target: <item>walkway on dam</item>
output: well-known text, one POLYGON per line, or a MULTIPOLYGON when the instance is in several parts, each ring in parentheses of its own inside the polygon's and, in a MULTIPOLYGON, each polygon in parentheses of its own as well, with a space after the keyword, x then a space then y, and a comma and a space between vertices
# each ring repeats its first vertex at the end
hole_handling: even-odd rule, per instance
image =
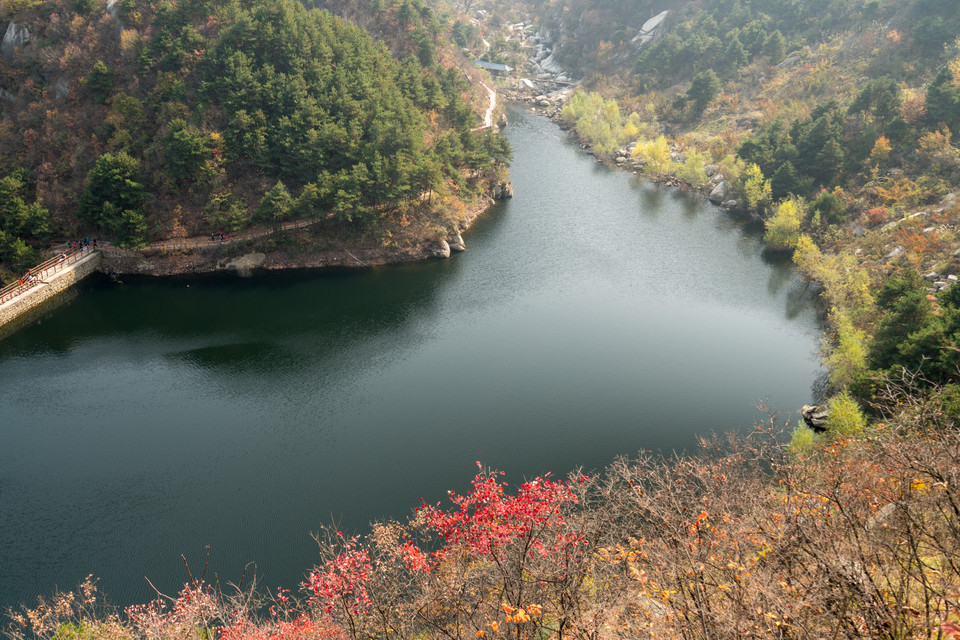
POLYGON ((0 328, 3 328, 38 308, 94 271, 99 264, 103 254, 90 246, 61 253, 31 269, 16 281, 0 290, 0 328))
POLYGON ((36 287, 42 287, 49 284, 52 278, 65 269, 91 257, 95 251, 88 246, 63 252, 32 268, 24 274, 16 281, 0 290, 0 307, 29 292, 36 287))

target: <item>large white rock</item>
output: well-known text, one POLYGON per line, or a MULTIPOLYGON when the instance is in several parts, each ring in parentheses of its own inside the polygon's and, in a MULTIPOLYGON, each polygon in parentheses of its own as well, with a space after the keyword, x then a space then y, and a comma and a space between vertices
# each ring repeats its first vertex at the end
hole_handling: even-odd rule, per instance
POLYGON ((551 53, 549 56, 540 62, 540 67, 546 72, 557 75, 563 73, 564 71, 563 67, 554 59, 554 53, 551 53))
POLYGON ((724 202, 727 198, 729 191, 729 187, 728 182, 724 180, 718 183, 709 194, 708 198, 711 202, 718 203, 724 202))
POLYGON ((670 12, 668 9, 655 16, 644 23, 638 33, 631 41, 634 45, 642 46, 646 44, 657 37, 662 34, 665 21, 670 12))
POLYGON ((439 258, 449 258, 451 254, 451 249, 448 243, 444 240, 440 240, 427 246, 427 250, 432 257, 439 258))

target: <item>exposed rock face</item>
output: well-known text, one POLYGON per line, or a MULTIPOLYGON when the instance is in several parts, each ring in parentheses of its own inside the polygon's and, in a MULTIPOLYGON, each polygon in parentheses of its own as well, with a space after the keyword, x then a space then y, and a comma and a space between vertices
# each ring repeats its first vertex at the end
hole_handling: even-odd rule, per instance
POLYGON ((17 49, 21 49, 30 39, 31 35, 27 24, 19 24, 11 21, 8 26, 2 41, 0 41, 0 53, 6 56, 11 56, 15 53, 17 49))
POLYGON ((121 32, 123 28, 123 25, 119 17, 119 13, 118 0, 107 0, 107 4, 106 7, 107 13, 113 21, 116 28, 121 32))
POLYGON ((665 21, 670 12, 668 9, 646 21, 638 33, 630 42, 641 47, 654 40, 663 34, 665 27, 665 21))
POLYGON ((55 98, 60 99, 64 98, 69 93, 70 87, 70 81, 64 77, 60 77, 53 82, 53 87, 55 98))
POLYGON ((826 426, 829 415, 829 411, 827 407, 822 405, 805 405, 800 409, 800 413, 806 425, 818 433, 826 431, 826 426))
POLYGON ((729 186, 727 181, 723 180, 716 185, 711 191, 707 198, 712 202, 717 203, 722 203, 728 199, 729 191, 729 186))
POLYGON ((499 182, 493 187, 492 197, 496 200, 500 200, 514 197, 514 192, 512 182, 499 182))

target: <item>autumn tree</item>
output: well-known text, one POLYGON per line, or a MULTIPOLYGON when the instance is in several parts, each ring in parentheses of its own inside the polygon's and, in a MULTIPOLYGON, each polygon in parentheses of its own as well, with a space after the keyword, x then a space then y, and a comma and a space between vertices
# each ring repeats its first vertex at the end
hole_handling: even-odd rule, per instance
POLYGON ((781 202, 773 216, 765 222, 765 228, 764 241, 772 248, 783 250, 792 250, 796 247, 800 234, 800 227, 803 204, 795 199, 789 199, 781 202))

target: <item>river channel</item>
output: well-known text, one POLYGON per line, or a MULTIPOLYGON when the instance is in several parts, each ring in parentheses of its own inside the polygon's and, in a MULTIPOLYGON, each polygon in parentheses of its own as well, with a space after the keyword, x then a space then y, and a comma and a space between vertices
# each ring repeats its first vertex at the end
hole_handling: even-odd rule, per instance
POLYGON ((512 107, 507 134, 515 150, 512 172, 517 197, 492 209, 465 237, 468 250, 445 261, 360 271, 278 275, 241 279, 186 279, 128 282, 88 281, 74 301, 0 344, 0 609, 76 583, 94 573, 112 601, 124 605, 151 599, 147 576, 164 592, 173 593, 186 579, 181 552, 199 572, 208 545, 211 571, 235 583, 247 563, 255 561, 261 585, 295 587, 317 558, 310 532, 334 521, 347 531, 364 532, 370 520, 405 516, 423 499, 441 501, 448 489, 465 490, 479 461, 507 472, 506 480, 602 467, 619 454, 694 448, 697 434, 749 428, 762 417, 754 405, 763 401, 793 422, 818 376, 819 325, 811 294, 786 263, 763 259, 757 234, 693 195, 602 167, 549 121, 512 107))

